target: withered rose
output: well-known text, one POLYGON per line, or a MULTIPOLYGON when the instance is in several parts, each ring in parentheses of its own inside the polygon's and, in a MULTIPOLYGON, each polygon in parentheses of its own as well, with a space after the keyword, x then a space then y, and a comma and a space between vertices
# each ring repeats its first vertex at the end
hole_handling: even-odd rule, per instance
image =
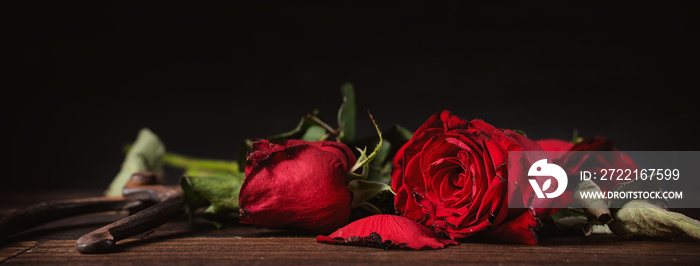
POLYGON ((240 212, 240 222, 268 228, 294 228, 317 233, 327 233, 346 225, 350 217, 351 194, 345 183, 348 172, 356 160, 350 149, 344 144, 330 141, 310 142, 299 140, 290 140, 280 143, 275 143, 264 140, 259 140, 252 143, 245 169, 246 177, 239 194, 240 212))
POLYGON ((464 238, 476 234, 501 241, 537 244, 535 230, 539 219, 552 213, 550 208, 539 209, 529 208, 508 209, 508 197, 523 201, 523 206, 529 206, 535 194, 527 184, 524 163, 528 165, 547 157, 539 146, 529 139, 515 132, 496 128, 480 120, 467 121, 453 115, 448 111, 444 111, 429 118, 414 134, 411 140, 400 149, 394 159, 394 168, 392 174, 392 188, 396 192, 395 203, 396 211, 401 215, 429 227, 439 234, 454 239, 464 238), (509 176, 508 151, 533 151, 537 158, 529 157, 522 162, 513 164, 518 176, 509 176), (514 188, 509 196, 508 186, 514 188))

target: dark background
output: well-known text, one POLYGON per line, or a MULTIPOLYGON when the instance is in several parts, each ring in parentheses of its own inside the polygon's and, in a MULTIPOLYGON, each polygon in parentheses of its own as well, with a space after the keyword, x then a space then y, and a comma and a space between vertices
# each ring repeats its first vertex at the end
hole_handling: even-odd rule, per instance
MULTIPOLYGON (((2 34, 5 79, 2 100, 0 191, 58 188, 106 188, 119 169, 123 158, 122 145, 133 141, 139 129, 147 126, 161 137, 169 151, 203 157, 234 159, 243 138, 264 137, 294 128, 300 117, 316 108, 332 126, 341 100, 339 88, 346 80, 355 84, 358 107, 358 136, 374 134, 364 110, 370 110, 384 129, 395 123, 414 130, 433 113, 447 109, 466 119, 480 118, 498 127, 524 130, 531 139, 554 138, 570 139, 575 127, 583 137, 602 135, 616 140, 620 150, 700 150, 697 130, 698 116, 697 91, 699 34, 697 7, 687 2, 608 2, 572 1, 483 3, 465 2, 342 2, 294 3, 259 1, 252 3, 226 3, 121 1, 27 1, 12 5, 3 4, 6 21, 2 34)), ((167 178, 171 184, 178 176, 167 178)))

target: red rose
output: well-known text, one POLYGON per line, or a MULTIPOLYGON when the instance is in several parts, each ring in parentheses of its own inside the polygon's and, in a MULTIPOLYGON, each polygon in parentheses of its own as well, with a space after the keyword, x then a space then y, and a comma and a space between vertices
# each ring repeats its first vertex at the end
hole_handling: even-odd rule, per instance
POLYGON ((570 150, 574 143, 568 141, 556 139, 545 139, 541 140, 534 141, 547 153, 549 158, 553 161, 560 159, 566 152, 570 150))
MULTIPOLYGON (((569 176, 578 176, 582 170, 598 172, 601 169, 636 169, 637 167, 633 160, 623 153, 588 154, 586 153, 570 153, 573 152, 598 151, 618 151, 612 140, 601 137, 589 138, 575 144, 564 140, 548 139, 535 141, 548 153, 554 164, 561 166, 569 176)), ((594 182, 604 191, 608 191, 614 189, 615 185, 623 182, 615 179, 615 182, 601 182, 595 179, 594 182)), ((569 190, 573 190, 572 186, 577 182, 569 182, 570 186, 569 190)), ((564 194, 561 200, 570 198, 564 194)))
POLYGON ((546 158, 546 153, 535 153, 537 158, 526 157, 524 162, 513 164, 520 176, 508 176, 508 151, 541 151, 540 147, 529 139, 515 132, 496 128, 480 120, 467 121, 453 115, 448 111, 444 111, 429 118, 414 134, 411 140, 400 149, 394 158, 394 168, 392 174, 392 188, 396 192, 395 207, 398 214, 430 227, 439 234, 454 239, 463 238, 479 233, 490 238, 511 242, 535 244, 537 239, 533 229, 539 224, 537 219, 550 214, 551 209, 508 209, 508 197, 522 199, 524 206, 529 206, 534 197, 531 186, 518 184, 527 184, 523 163, 533 163, 538 160, 546 158), (512 191, 509 193, 508 186, 518 187, 512 191))
POLYGON ((256 225, 260 227, 276 228, 289 227, 319 233, 328 233, 347 224, 350 215, 351 195, 345 183, 349 170, 354 164, 356 159, 350 149, 344 144, 330 141, 312 142, 297 140, 289 140, 282 143, 273 143, 266 140, 260 140, 252 143, 245 168, 246 178, 241 188, 239 196, 241 214, 240 219, 241 223, 256 225))

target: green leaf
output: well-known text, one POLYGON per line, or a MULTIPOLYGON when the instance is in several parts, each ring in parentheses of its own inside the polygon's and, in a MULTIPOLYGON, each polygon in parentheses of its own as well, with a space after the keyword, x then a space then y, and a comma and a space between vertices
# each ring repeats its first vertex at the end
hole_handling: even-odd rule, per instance
POLYGON ((392 132, 396 131, 396 135, 401 137, 390 137, 391 140, 394 140, 394 142, 398 142, 395 140, 399 139, 403 140, 404 143, 408 141, 412 138, 413 134, 412 132, 399 125, 393 125, 389 130, 387 134, 390 136, 395 135, 392 132))
POLYGON ((201 207, 206 206, 210 204, 208 200, 195 191, 190 184, 188 180, 187 176, 182 176, 179 181, 180 186, 183 192, 184 198, 189 211, 189 216, 190 222, 192 222, 195 210, 201 207))
POLYGON ((379 194, 384 191, 390 191, 391 187, 387 184, 376 182, 363 180, 359 179, 354 179, 348 184, 348 188, 352 191, 353 195, 353 199, 351 204, 351 208, 356 208, 362 206, 366 201, 371 199, 379 194))
POLYGON ((268 140, 273 142, 280 141, 286 139, 296 139, 301 138, 308 129, 310 127, 314 125, 319 125, 308 116, 302 116, 301 120, 297 126, 290 131, 278 134, 268 137, 268 140))
POLYGON ((695 239, 700 241, 700 221, 688 217, 679 213, 669 211, 652 203, 642 200, 633 200, 624 205, 620 210, 615 213, 615 220, 609 224, 610 229, 617 235, 626 239, 641 238, 663 238, 676 236, 680 234, 685 233, 695 239))
POLYGON ((377 155, 373 161, 369 164, 367 180, 379 182, 389 184, 391 175, 392 165, 392 160, 388 156, 392 147, 390 142, 384 141, 377 155), (385 161, 388 160, 388 162, 385 161))
POLYGON ((134 173, 141 171, 150 171, 158 173, 163 173, 163 157, 165 153, 165 146, 153 132, 146 128, 142 128, 139 133, 136 140, 127 153, 120 171, 113 180, 105 194, 107 196, 122 196, 122 189, 126 184, 134 173))
POLYGON ((329 135, 326 133, 326 129, 320 126, 314 125, 308 128, 304 134, 301 139, 303 140, 312 142, 325 140, 329 135))
POLYGON ((212 209, 218 211, 226 209, 231 210, 235 210, 239 208, 238 201, 239 192, 242 185, 244 177, 243 173, 235 174, 220 174, 208 176, 190 176, 186 175, 182 177, 180 184, 184 191, 188 190, 192 192, 188 194, 196 193, 197 196, 192 195, 188 195, 187 200, 188 206, 192 206, 201 207, 201 199, 203 199, 213 206, 212 209))
POLYGON ((368 113, 374 125, 378 135, 379 139, 377 145, 371 154, 367 155, 366 157, 362 159, 358 159, 356 163, 351 169, 350 173, 354 172, 358 169, 364 166, 369 163, 376 157, 380 150, 382 145, 383 140, 382 137, 382 133, 376 121, 371 114, 368 113))
POLYGON ((346 83, 341 86, 341 93, 343 96, 343 102, 338 112, 338 124, 340 128, 339 137, 340 141, 346 143, 351 141, 354 139, 356 131, 355 127, 356 113, 355 98, 353 85, 349 83, 346 83))

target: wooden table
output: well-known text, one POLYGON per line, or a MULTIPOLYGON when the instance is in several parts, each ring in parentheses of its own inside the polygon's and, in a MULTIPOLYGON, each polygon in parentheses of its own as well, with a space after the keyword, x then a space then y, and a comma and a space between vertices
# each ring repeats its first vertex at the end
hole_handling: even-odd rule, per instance
MULTIPOLYGON (((0 243, 0 264, 6 265, 25 264, 54 264, 89 265, 113 263, 128 264, 244 264, 248 265, 267 264, 271 265, 364 264, 398 265, 421 264, 439 265, 450 264, 628 264, 677 264, 700 265, 700 242, 684 237, 670 241, 625 241, 611 235, 587 237, 579 236, 543 238, 538 246, 489 243, 464 243, 444 249, 417 251, 395 250, 386 251, 381 249, 315 243, 315 236, 291 231, 262 229, 233 223, 220 230, 198 218, 192 225, 183 217, 160 227, 153 231, 119 242, 117 250, 113 253, 89 255, 81 254, 74 248, 75 241, 82 235, 126 215, 125 213, 109 212, 65 219, 41 226, 10 238, 0 243)), ((0 215, 5 215, 12 209, 49 199, 65 199, 99 195, 99 191, 46 191, 26 193, 3 193, 0 197, 0 215)), ((698 215, 697 210, 687 210, 689 214, 698 215)))

